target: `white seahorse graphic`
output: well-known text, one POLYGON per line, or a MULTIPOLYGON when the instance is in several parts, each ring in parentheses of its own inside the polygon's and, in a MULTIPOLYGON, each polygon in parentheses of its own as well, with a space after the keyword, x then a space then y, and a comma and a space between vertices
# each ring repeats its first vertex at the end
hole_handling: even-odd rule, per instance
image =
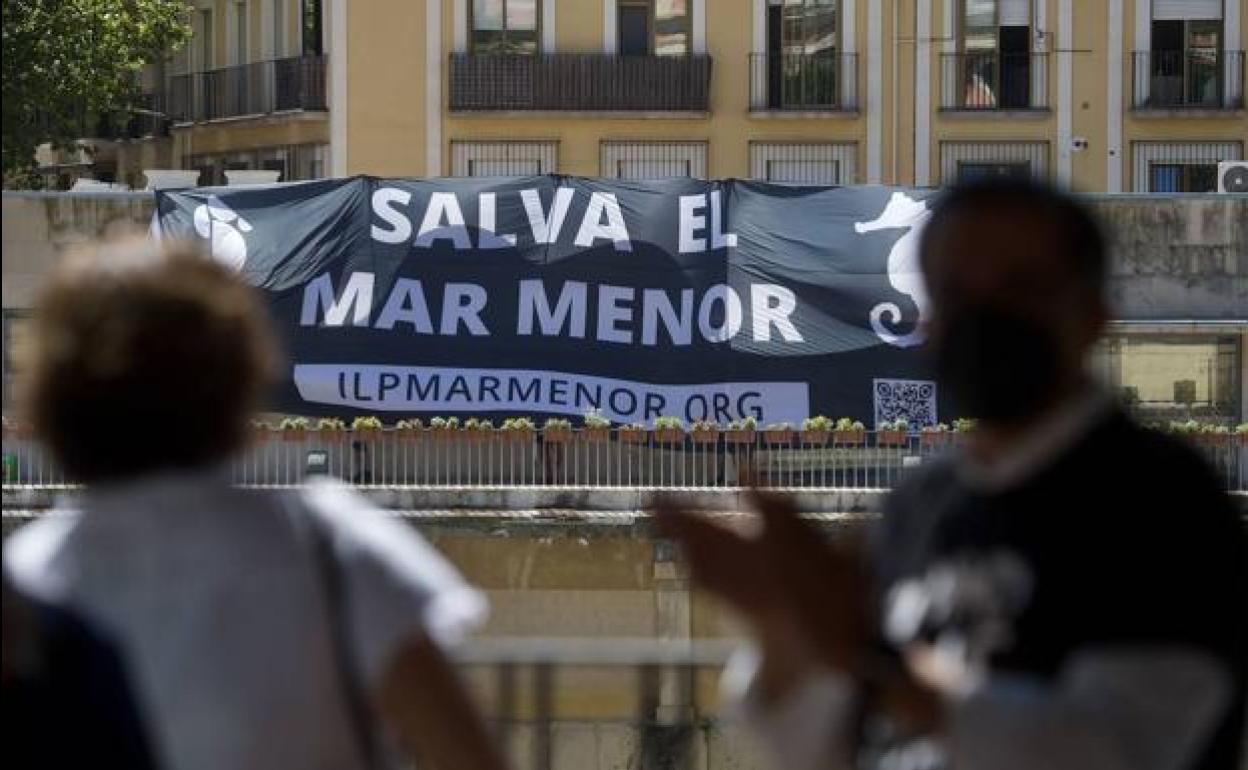
POLYGON ((893 244, 887 263, 890 283, 897 291, 910 297, 918 309, 919 315, 914 330, 906 334, 899 334, 891 329, 902 321, 902 309, 894 302, 883 302, 875 305, 870 312, 870 322, 873 330, 881 340, 888 344, 900 347, 909 347, 921 344, 926 337, 921 325, 928 315, 928 297, 918 259, 919 234, 931 215, 924 201, 918 201, 901 192, 894 192, 882 213, 874 221, 854 223, 855 231, 860 234, 884 229, 907 228, 907 232, 893 244))

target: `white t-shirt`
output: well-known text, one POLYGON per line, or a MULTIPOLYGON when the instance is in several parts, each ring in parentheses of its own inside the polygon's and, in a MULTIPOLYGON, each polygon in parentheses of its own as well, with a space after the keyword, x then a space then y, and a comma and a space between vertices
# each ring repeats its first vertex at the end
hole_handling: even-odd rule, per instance
POLYGON ((301 515, 311 516, 333 544, 358 672, 368 696, 375 692, 388 662, 400 647, 424 634, 446 645, 483 619, 486 603, 427 542, 402 522, 388 517, 351 490, 324 480, 293 491, 242 490, 230 487, 224 475, 164 475, 120 486, 90 490, 81 501, 82 514, 60 511, 11 535, 4 548, 4 566, 19 589, 78 612, 117 644, 158 757, 169 770, 229 770, 287 768, 353 769, 362 761, 334 651, 324 577, 301 515))

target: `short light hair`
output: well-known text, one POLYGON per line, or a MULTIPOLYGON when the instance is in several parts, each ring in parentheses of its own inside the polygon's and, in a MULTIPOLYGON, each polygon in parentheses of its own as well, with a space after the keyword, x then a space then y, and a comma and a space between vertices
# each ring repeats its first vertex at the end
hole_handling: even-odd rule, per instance
POLYGON ((30 355, 23 399, 35 430, 71 477, 88 483, 130 477, 165 469, 193 468, 222 462, 246 443, 248 420, 275 374, 276 350, 273 333, 255 291, 233 273, 187 245, 134 239, 94 245, 69 256, 56 268, 39 296, 33 316, 30 355))

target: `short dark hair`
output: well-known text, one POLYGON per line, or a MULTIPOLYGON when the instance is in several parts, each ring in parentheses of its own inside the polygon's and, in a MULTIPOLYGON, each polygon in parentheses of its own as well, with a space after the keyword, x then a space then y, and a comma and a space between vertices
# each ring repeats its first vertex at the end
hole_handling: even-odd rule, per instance
POLYGON ((934 240, 949 223, 966 214, 982 217, 1006 211, 1020 211, 1053 227, 1074 273, 1089 291, 1099 296, 1104 293, 1108 264, 1107 247, 1102 228, 1095 217, 1085 204, 1051 186, 1030 180, 999 179, 962 184, 952 188, 935 202, 931 216, 920 237, 920 259, 926 272, 934 240))
POLYGON ((276 346, 265 312, 253 290, 226 268, 185 245, 163 245, 138 239, 97 245, 69 256, 54 270, 35 307, 25 401, 35 430, 71 477, 87 483, 124 478, 158 470, 199 467, 221 462, 247 442, 249 420, 274 372, 276 346))

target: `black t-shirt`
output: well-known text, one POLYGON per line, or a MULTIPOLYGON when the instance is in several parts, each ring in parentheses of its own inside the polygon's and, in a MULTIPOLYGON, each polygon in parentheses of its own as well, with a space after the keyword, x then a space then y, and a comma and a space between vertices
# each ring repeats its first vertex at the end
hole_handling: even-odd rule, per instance
POLYGON ((1244 725, 1248 646, 1248 532, 1213 474, 1192 450, 1167 437, 1142 429, 1116 412, 1019 486, 994 494, 977 493, 958 480, 952 460, 941 460, 922 468, 891 495, 876 539, 875 566, 884 604, 894 608, 901 587, 917 588, 923 600, 911 603, 911 617, 892 618, 894 636, 939 638, 950 633, 989 670, 1052 679, 1074 653, 1108 643, 1179 645, 1213 654, 1233 677, 1234 701, 1195 766, 1203 770, 1236 769, 1244 725))

